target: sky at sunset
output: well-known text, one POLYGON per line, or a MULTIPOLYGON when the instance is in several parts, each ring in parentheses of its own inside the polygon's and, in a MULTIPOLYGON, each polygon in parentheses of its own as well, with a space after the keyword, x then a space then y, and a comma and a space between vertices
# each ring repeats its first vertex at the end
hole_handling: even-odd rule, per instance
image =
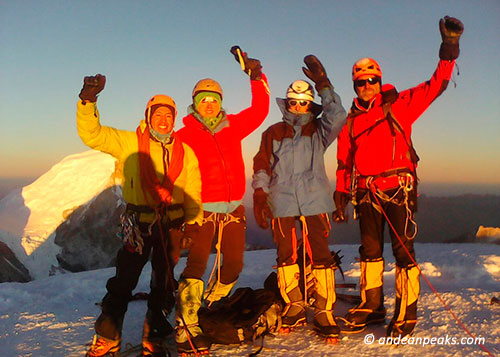
MULTIPOLYGON (((382 67, 383 81, 403 90, 429 79, 437 64, 440 39, 438 20, 445 15, 458 17, 465 25, 458 67, 447 90, 414 125, 413 140, 421 159, 419 173, 422 181, 500 185, 500 20, 500 4, 499 0, 481 1, 287 1, 28 1, 0 0, 0 123, 0 178, 38 177, 67 155, 88 150, 77 135, 75 119, 76 103, 84 75, 105 74, 108 82, 98 101, 102 124, 134 131, 142 117, 147 100, 154 94, 169 94, 178 104, 177 129, 181 127, 194 84, 201 78, 212 77, 220 82, 224 91, 224 106, 228 113, 239 112, 250 104, 249 80, 229 52, 231 46, 237 44, 252 57, 260 59, 269 81, 272 99, 270 113, 262 126, 245 140, 243 145, 247 174, 251 176, 252 158, 258 148, 261 134, 268 126, 282 119, 274 97, 283 97, 287 87, 294 79, 305 79, 301 69, 304 55, 314 54, 322 61, 347 110, 354 95, 351 78, 351 65, 362 56, 374 57, 382 67)), ((328 175, 333 179, 336 166, 336 142, 326 154, 328 175)))

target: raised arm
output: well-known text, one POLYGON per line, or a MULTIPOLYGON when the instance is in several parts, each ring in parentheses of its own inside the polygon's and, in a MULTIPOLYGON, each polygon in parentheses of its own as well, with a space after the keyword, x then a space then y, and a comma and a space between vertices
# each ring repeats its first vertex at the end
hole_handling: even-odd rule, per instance
POLYGON ((431 78, 427 81, 400 93, 400 99, 393 108, 397 116, 399 111, 405 111, 404 117, 408 120, 410 124, 417 120, 422 113, 428 108, 433 101, 445 91, 450 80, 456 59, 459 55, 459 40, 464 28, 460 20, 446 16, 439 23, 439 28, 441 33, 442 41, 439 52, 440 59, 437 68, 431 78))
POLYGON ((251 106, 236 114, 228 116, 231 128, 237 137, 243 139, 259 127, 268 115, 270 103, 270 95, 266 75, 261 71, 262 67, 260 61, 252 58, 248 58, 246 53, 242 52, 239 46, 233 46, 230 51, 235 57, 236 61, 240 63, 242 70, 249 75, 250 79, 252 98, 251 106))
POLYGON ((304 74, 315 83, 315 87, 322 100, 322 104, 323 114, 318 121, 318 130, 324 146, 326 148, 336 139, 343 127, 346 121, 346 112, 342 105, 341 100, 337 93, 334 92, 333 87, 322 64, 316 56, 312 55, 308 55, 303 59, 307 67, 308 68, 302 67, 304 74))
POLYGON ((91 148, 110 154, 115 157, 119 158, 123 151, 123 140, 121 139, 127 132, 105 126, 101 126, 99 113, 97 109, 97 96, 104 88, 106 80, 105 76, 98 74, 94 76, 85 77, 83 87, 79 95, 80 99, 77 104, 77 128, 79 135, 84 143, 91 148))

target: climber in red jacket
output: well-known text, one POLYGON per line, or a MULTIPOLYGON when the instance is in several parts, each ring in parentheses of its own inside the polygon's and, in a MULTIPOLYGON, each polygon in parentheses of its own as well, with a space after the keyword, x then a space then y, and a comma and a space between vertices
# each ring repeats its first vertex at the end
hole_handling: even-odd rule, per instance
POLYGON ((361 245, 360 249, 361 267, 360 285, 362 302, 346 314, 347 326, 355 330, 363 330, 367 324, 384 322, 386 312, 383 302, 383 273, 384 269, 383 250, 383 235, 386 218, 396 231, 390 230, 393 251, 396 261, 396 301, 395 314, 387 329, 388 336, 404 336, 412 332, 416 323, 417 302, 420 288, 419 281, 420 272, 415 263, 413 240, 416 233, 413 218, 416 207, 416 169, 418 158, 411 142, 412 125, 438 96, 446 89, 459 53, 459 39, 463 31, 463 25, 457 18, 445 17, 439 24, 442 40, 439 53, 440 61, 431 79, 417 86, 398 93, 394 87, 387 84, 382 86, 382 72, 378 63, 370 58, 362 58, 353 65, 352 76, 356 96, 353 102, 347 121, 338 139, 338 161, 336 189, 334 196, 336 207, 333 217, 334 222, 345 222, 347 218, 345 211, 347 203, 352 199, 359 222, 361 234, 361 245))
POLYGON ((269 112, 269 91, 266 77, 262 72, 259 60, 249 58, 235 45, 231 50, 243 69, 250 77, 252 100, 251 106, 237 114, 227 114, 222 107, 223 93, 220 84, 211 78, 203 79, 196 83, 192 93, 193 102, 183 120, 185 126, 177 132, 181 140, 193 149, 198 159, 202 183, 202 201, 204 213, 203 223, 193 240, 189 250, 186 267, 181 275, 178 291, 177 328, 176 337, 178 352, 183 353, 200 352, 200 348, 207 350, 209 346, 199 326, 197 313, 203 298, 208 306, 229 294, 243 268, 243 259, 246 225, 245 211, 242 201, 245 191, 245 172, 241 141, 260 126, 269 112), (216 236, 217 261, 218 269, 214 270, 205 293, 202 277, 205 271, 213 240, 216 236), (189 338, 194 341, 195 351, 191 345, 189 338), (220 263, 223 254, 223 264, 220 263))

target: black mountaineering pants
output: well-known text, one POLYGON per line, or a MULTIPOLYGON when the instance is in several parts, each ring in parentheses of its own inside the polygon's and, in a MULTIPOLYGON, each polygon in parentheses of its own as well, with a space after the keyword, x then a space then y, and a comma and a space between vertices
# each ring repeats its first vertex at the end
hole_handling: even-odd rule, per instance
MULTIPOLYGON (((356 196, 359 203, 357 207, 359 218, 359 223, 361 235, 361 246, 359 250, 361 260, 366 261, 375 260, 383 257, 384 231, 386 223, 385 216, 373 206, 378 204, 372 193, 365 190, 359 190, 356 196), (370 195, 369 200, 366 200, 366 194, 370 195)), ((404 204, 401 204, 403 200, 403 194, 401 191, 395 198, 394 202, 388 202, 378 198, 385 212, 401 239, 413 258, 415 259, 413 240, 408 239, 405 234, 406 210, 404 204)), ((388 227, 391 239, 393 253, 398 267, 405 268, 413 263, 392 229, 388 227)), ((384 192, 391 197, 396 191, 396 189, 384 192)))
POLYGON ((117 255, 115 276, 109 279, 106 284, 107 292, 102 302, 102 312, 95 324, 96 333, 100 336, 113 340, 121 339, 121 333, 124 316, 133 291, 136 287, 143 268, 152 254, 152 270, 150 286, 151 290, 148 299, 148 310, 157 317, 164 315, 165 319, 154 318, 157 324, 165 326, 151 326, 152 329, 172 332, 164 323, 168 323, 164 312, 170 312, 175 303, 174 294, 173 267, 178 255, 178 247, 172 242, 166 225, 162 225, 165 242, 165 246, 162 242, 158 223, 154 224, 151 236, 148 232, 148 223, 138 223, 144 242, 142 254, 125 245, 120 249, 117 255), (168 264, 165 256, 165 248, 168 256, 168 264))

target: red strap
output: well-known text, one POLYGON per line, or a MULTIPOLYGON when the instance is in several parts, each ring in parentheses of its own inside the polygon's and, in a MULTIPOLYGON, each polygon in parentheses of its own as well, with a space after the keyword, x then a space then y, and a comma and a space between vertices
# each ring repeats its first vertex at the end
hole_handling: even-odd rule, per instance
POLYGON ((153 199, 155 206, 163 203, 170 204, 172 199, 172 192, 175 181, 181 173, 183 166, 183 162, 184 152, 181 141, 176 137, 174 132, 172 132, 173 141, 172 158, 167 171, 164 175, 162 184, 158 179, 150 155, 150 139, 149 126, 147 126, 143 132, 139 126, 136 131, 138 142, 138 148, 141 184, 142 189, 147 201, 148 195, 153 199))
POLYGON ((298 258, 297 253, 297 241, 296 228, 294 227, 292 227, 292 260, 294 264, 296 263, 298 258))

